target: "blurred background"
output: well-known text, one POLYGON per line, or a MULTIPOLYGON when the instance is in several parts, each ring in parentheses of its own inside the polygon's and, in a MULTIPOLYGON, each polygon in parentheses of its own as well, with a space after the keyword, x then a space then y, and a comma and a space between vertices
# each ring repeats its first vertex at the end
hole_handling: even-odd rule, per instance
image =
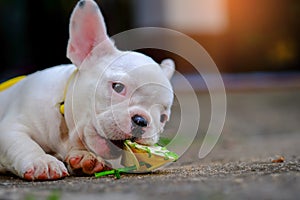
MULTIPOLYGON (((169 28, 183 32, 198 41, 209 53, 222 73, 267 72, 278 73, 295 72, 300 70, 300 39, 299 35, 300 23, 300 1, 296 0, 192 0, 185 1, 175 0, 97 0, 103 12, 108 28, 109 35, 113 35, 132 28, 150 26, 156 26, 169 28)), ((68 38, 68 30, 69 16, 78 0, 41 0, 37 1, 23 0, 0 0, 0 54, 1 66, 0 81, 17 75, 30 73, 48 67, 69 62, 65 55, 68 38)), ((182 73, 188 74, 196 71, 183 59, 167 52, 151 49, 140 50, 148 54, 158 61, 170 56, 177 61, 177 70, 182 73)))
MULTIPOLYGON (((225 125, 217 146, 207 158, 207 161, 226 161, 261 158, 265 159, 269 156, 282 155, 287 158, 299 155, 299 128, 300 111, 299 107, 300 97, 300 0, 96 0, 102 10, 110 36, 133 28, 153 26, 164 27, 179 31, 193 38, 206 49, 215 62, 224 79, 227 92, 227 108, 225 125)), ((0 0, 0 81, 19 75, 27 74, 56 65, 71 63, 66 57, 66 50, 68 39, 69 17, 78 0, 0 0)), ((194 98, 193 93, 182 88, 182 83, 176 76, 172 79, 175 90, 175 101, 172 110, 172 117, 165 130, 163 137, 172 138, 183 120, 187 121, 187 126, 183 128, 185 134, 192 133, 190 129, 197 122, 200 126, 194 145, 181 161, 194 163, 198 155, 200 144, 210 124, 219 124, 211 119, 211 97, 207 92, 207 87, 193 66, 182 57, 165 51, 154 49, 141 49, 140 51, 149 55, 158 62, 165 58, 170 57, 176 61, 176 69, 187 78, 197 91, 197 98, 201 112, 201 121, 195 120, 194 115, 198 109, 191 103, 194 98), (183 96, 184 102, 189 106, 187 112, 189 116, 181 118, 182 108, 178 96, 183 96)), ((181 146, 184 150, 186 145, 185 138, 179 138, 181 146)))

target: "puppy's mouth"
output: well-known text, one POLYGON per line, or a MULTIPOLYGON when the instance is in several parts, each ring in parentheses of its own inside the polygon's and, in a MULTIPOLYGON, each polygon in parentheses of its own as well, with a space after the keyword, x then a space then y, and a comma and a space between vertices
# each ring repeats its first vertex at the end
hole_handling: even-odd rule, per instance
POLYGON ((134 126, 132 126, 131 129, 132 130, 128 133, 118 130, 119 131, 110 132, 110 133, 107 139, 113 144, 118 147, 122 149, 124 148, 124 142, 127 140, 131 140, 129 141, 135 142, 142 145, 152 145, 147 142, 149 139, 151 142, 151 138, 146 138, 145 136, 145 132, 146 132, 143 128, 134 126))
POLYGON ((114 145, 121 149, 125 148, 124 147, 124 144, 125 140, 110 140, 114 145))
POLYGON ((107 138, 111 143, 120 148, 123 149, 124 145, 124 142, 127 140, 131 140, 129 141, 140 143, 137 141, 139 141, 143 138, 142 136, 145 132, 146 131, 142 128, 132 125, 130 129, 130 132, 127 133, 117 128, 111 128, 115 126, 111 126, 109 131, 110 134, 107 134, 107 138))
POLYGON ((110 140, 113 144, 121 149, 124 149, 124 144, 126 140, 130 140, 130 141, 139 143, 138 140, 142 139, 138 137, 133 137, 129 139, 117 140, 110 140))

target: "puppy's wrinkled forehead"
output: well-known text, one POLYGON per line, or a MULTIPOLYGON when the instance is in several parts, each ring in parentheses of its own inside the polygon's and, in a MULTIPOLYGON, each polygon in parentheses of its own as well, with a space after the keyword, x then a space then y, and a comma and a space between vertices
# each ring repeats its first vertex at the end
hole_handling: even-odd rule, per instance
POLYGON ((151 58, 143 54, 135 52, 124 52, 122 55, 115 59, 111 66, 112 74, 120 79, 126 78, 132 78, 136 84, 145 84, 150 83, 162 85, 167 88, 171 89, 171 85, 168 79, 163 72, 161 66, 157 63, 151 58))
POLYGON ((118 70, 125 71, 129 71, 142 66, 147 65, 158 65, 153 59, 140 53, 134 52, 124 52, 116 58, 113 63, 112 67, 114 68, 118 68, 118 70))

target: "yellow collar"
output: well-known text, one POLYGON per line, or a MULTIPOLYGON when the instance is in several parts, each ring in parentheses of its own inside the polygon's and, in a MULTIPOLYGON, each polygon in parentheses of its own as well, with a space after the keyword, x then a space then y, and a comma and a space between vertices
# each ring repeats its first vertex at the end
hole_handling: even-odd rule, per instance
MULTIPOLYGON (((6 81, 0 84, 0 92, 1 92, 7 89, 17 83, 27 77, 25 76, 19 76, 14 78, 13 78, 6 81)), ((64 115, 64 105, 67 92, 67 90, 71 81, 74 77, 78 70, 77 68, 71 75, 68 80, 66 86, 64 90, 64 94, 62 102, 60 103, 60 107, 59 109, 61 114, 64 115)))
POLYGON ((6 81, 0 84, 0 92, 5 90, 12 86, 18 82, 24 79, 26 76, 20 76, 13 78, 6 81))
POLYGON ((60 103, 60 107, 59 109, 61 114, 64 115, 64 105, 67 92, 69 85, 71 81, 75 76, 76 72, 77 74, 78 69, 76 69, 71 75, 68 80, 66 86, 64 90, 64 94, 62 102, 60 103))

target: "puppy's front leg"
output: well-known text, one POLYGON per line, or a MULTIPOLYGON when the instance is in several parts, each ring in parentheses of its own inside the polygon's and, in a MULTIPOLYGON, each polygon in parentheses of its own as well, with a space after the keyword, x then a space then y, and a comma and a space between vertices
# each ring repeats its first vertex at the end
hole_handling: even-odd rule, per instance
POLYGON ((75 174, 86 174, 91 175, 97 172, 98 172, 110 169, 105 162, 101 157, 97 156, 91 152, 89 152, 86 150, 78 150, 72 149, 69 153, 66 159, 69 169, 69 171, 75 174))
POLYGON ((58 179, 67 176, 68 172, 66 168, 63 163, 54 157, 48 154, 46 154, 40 146, 26 134, 22 132, 12 131, 7 131, 3 132, 3 128, 1 131, 0 138, 1 143, 0 148, 0 159, 3 166, 9 171, 27 180, 45 180, 58 179))

